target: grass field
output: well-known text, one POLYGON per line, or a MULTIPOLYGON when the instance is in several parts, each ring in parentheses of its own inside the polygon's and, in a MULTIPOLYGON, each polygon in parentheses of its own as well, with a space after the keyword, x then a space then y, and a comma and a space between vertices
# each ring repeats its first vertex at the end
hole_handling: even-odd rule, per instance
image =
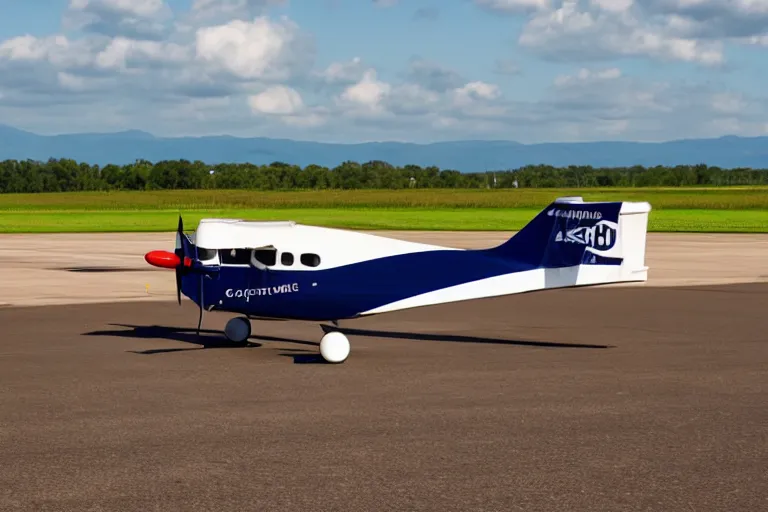
POLYGON ((518 230, 556 197, 580 195, 586 200, 622 200, 650 202, 653 208, 649 224, 649 231, 710 232, 768 232, 768 187, 723 188, 574 189, 479 190, 422 190, 386 191, 380 190, 273 192, 251 191, 171 191, 92 193, 16 194, 0 195, 0 233, 11 233, 153 231, 174 231, 179 213, 184 216, 185 224, 192 229, 202 217, 234 217, 261 220, 293 220, 300 222, 334 227, 368 229, 455 230, 518 230))
POLYGON ((649 201, 655 210, 662 209, 768 210, 768 187, 688 188, 669 188, 526 189, 467 190, 439 189, 379 190, 317 190, 278 192, 242 190, 197 190, 51 193, 39 194, 0 194, 0 211, 143 210, 214 210, 277 208, 437 208, 443 209, 464 208, 520 208, 541 209, 559 196, 582 196, 587 201, 600 200, 649 201))

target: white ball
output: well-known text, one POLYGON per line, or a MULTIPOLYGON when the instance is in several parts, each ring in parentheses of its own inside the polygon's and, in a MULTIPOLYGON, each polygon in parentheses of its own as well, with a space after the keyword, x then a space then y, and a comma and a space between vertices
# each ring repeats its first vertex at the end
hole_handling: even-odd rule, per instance
POLYGON ((331 332, 324 335, 320 343, 320 351, 322 356, 327 362, 334 363, 339 363, 345 361, 350 352, 350 345, 348 340, 345 335, 339 332, 331 332))

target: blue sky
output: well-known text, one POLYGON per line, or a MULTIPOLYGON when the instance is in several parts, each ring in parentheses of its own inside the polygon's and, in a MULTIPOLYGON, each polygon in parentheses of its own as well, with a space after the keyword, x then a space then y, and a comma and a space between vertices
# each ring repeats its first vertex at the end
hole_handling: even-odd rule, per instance
POLYGON ((768 134, 765 85, 768 81, 768 0, 33 0, 0 0, 0 123, 40 133, 94 132, 139 129, 161 136, 223 134, 344 142, 390 140, 421 142, 463 139, 508 139, 526 143, 592 140, 665 140, 681 138, 768 134))

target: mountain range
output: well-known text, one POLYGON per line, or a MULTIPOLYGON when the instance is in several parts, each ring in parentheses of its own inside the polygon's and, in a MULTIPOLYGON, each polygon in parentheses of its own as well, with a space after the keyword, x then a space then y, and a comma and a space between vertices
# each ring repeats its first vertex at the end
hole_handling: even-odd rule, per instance
POLYGON ((458 170, 464 172, 511 169, 531 164, 547 164, 558 167, 573 165, 589 165, 597 167, 697 165, 703 164, 725 168, 749 167, 754 168, 768 168, 768 137, 748 137, 727 136, 711 139, 690 139, 665 142, 577 142, 524 144, 512 141, 472 140, 420 144, 396 142, 375 142, 348 144, 315 142, 257 137, 249 138, 222 136, 163 138, 141 131, 134 130, 112 133, 83 133, 60 135, 41 135, 0 124, 0 160, 41 160, 67 158, 102 166, 109 164, 124 165, 139 159, 152 161, 184 159, 204 161, 208 164, 249 162, 255 164, 267 164, 278 161, 305 167, 311 164, 333 167, 348 160, 362 163, 373 160, 381 160, 397 166, 412 164, 458 170))

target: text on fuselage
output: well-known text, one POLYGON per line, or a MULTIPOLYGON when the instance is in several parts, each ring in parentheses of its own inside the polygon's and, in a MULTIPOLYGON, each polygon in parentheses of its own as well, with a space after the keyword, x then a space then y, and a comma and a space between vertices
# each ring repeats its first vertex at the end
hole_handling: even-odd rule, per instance
POLYGON ((288 293, 299 292, 299 287, 298 283, 293 283, 277 286, 246 289, 227 289, 225 295, 229 298, 245 298, 248 302, 252 296, 265 296, 280 295, 288 293))

